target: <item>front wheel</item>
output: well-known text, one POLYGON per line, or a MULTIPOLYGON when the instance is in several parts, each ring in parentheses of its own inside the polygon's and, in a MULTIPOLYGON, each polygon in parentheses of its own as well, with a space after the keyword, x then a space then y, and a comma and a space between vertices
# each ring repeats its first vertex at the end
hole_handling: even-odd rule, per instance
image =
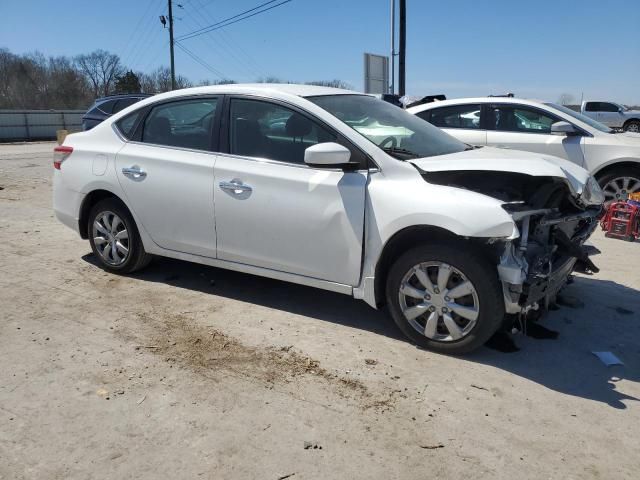
POLYGON ((387 305, 394 320, 406 336, 418 345, 435 351, 452 354, 468 353, 484 344, 500 327, 505 314, 502 290, 497 274, 497 269, 476 252, 462 242, 454 245, 427 245, 414 248, 398 258, 389 271, 386 288, 387 305))
POLYGON ((598 175, 597 179, 605 195, 605 203, 609 203, 617 201, 625 201, 631 193, 640 193, 640 167, 630 166, 628 167, 617 167, 598 175))
POLYGON ((627 132, 638 133, 640 133, 640 121, 634 120, 632 120, 625 124, 623 130, 627 132))

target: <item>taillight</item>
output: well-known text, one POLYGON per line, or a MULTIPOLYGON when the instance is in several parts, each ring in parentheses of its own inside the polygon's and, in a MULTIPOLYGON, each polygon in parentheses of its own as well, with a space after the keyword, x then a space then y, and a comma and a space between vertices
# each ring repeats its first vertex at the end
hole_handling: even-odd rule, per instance
POLYGON ((58 146, 54 148, 54 155, 53 162, 54 168, 60 170, 62 162, 67 159, 69 155, 73 152, 73 147, 67 146, 58 146))

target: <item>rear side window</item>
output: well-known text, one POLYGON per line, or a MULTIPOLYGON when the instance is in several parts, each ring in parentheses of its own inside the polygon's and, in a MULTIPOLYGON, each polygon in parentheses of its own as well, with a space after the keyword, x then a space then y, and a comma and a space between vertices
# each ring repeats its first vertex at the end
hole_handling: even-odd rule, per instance
POLYGON ((598 102, 586 102, 585 107, 585 111, 599 111, 599 106, 598 102))
POLYGON ((103 113, 110 115, 113 113, 113 108, 116 102, 115 100, 110 100, 103 102, 95 107, 103 113))
POLYGON ((113 108, 113 114, 117 113, 126 108, 141 100, 140 98, 134 98, 128 98, 117 100, 113 108))
POLYGON ((480 129, 480 116, 481 108, 479 104, 472 104, 470 105, 458 105, 431 109, 431 113, 429 122, 438 127, 443 128, 480 129))
POLYGON ((600 105, 600 111, 607 112, 618 112, 619 108, 616 104, 601 102, 600 105))
POLYGON ((142 142, 146 143, 201 150, 211 150, 212 129, 217 103, 217 98, 207 98, 205 99, 177 101, 156 106, 151 110, 144 123, 142 134, 142 142))

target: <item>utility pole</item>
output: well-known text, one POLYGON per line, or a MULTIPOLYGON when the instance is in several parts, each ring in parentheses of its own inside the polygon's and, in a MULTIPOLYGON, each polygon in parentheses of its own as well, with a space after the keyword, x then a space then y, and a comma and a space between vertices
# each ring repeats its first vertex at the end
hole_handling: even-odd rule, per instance
POLYGON ((396 0, 391 0, 391 16, 390 14, 391 20, 391 76, 390 74, 391 80, 389 87, 389 94, 395 94, 395 58, 396 54, 395 49, 395 24, 396 0))
POLYGON ((173 23, 172 4, 172 0, 168 0, 168 10, 169 24, 170 46, 170 57, 171 79, 171 88, 173 91, 176 87, 175 76, 174 51, 174 40, 173 23))
POLYGON ((406 51, 406 0, 399 0, 399 69, 398 76, 399 80, 398 93, 401 97, 405 95, 406 79, 406 69, 405 65, 406 51))

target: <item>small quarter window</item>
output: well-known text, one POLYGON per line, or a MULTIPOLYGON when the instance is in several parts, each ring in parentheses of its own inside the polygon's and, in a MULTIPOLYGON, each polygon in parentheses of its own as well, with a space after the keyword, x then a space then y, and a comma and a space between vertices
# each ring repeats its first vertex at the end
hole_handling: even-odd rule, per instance
POLYGON ((117 126, 119 130, 124 137, 128 139, 132 139, 135 129, 142 112, 139 110, 132 113, 117 122, 117 126))

